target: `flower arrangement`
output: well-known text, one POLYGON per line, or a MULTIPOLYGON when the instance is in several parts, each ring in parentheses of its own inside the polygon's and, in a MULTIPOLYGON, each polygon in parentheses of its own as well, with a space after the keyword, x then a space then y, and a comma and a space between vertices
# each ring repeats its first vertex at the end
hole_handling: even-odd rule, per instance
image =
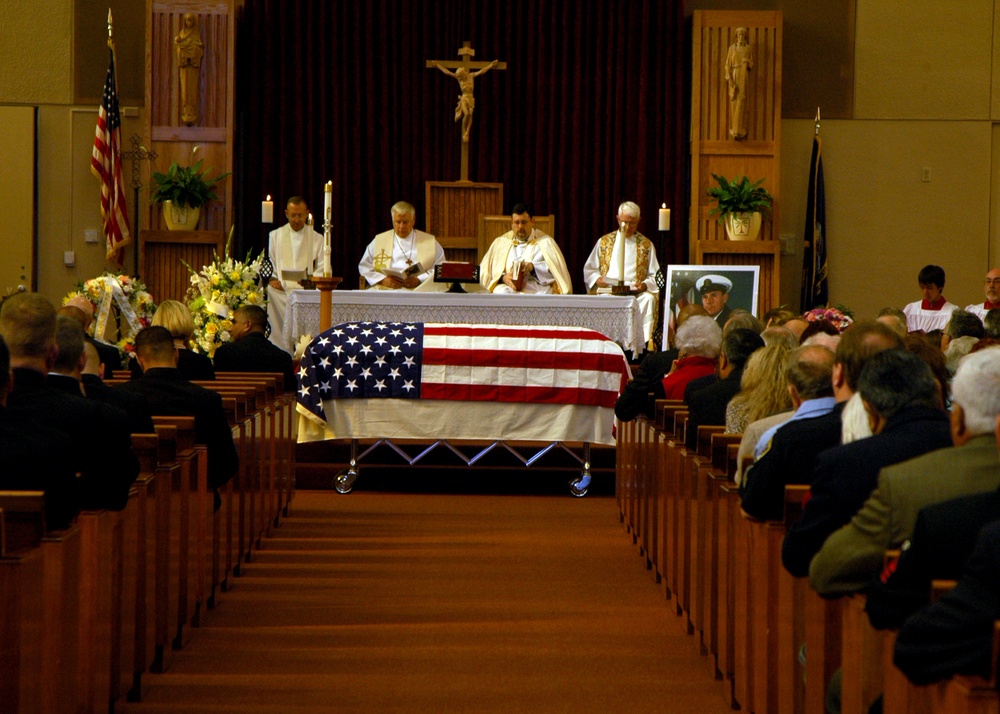
POLYGON ((195 327, 191 348, 212 358, 217 348, 222 344, 231 341, 232 317, 234 310, 243 304, 253 304, 263 307, 265 303, 265 293, 257 284, 263 258, 263 253, 253 260, 249 254, 244 262, 236 261, 230 255, 228 240, 222 260, 216 255, 214 261, 197 272, 189 266, 191 285, 187 292, 186 303, 192 315, 195 327))
POLYGON ((90 303, 94 319, 87 332, 96 339, 105 340, 109 320, 118 320, 116 325, 118 336, 115 344, 124 356, 134 352, 134 337, 137 332, 150 324, 156 309, 155 301, 144 284, 136 278, 122 274, 106 273, 98 277, 79 283, 76 290, 69 293, 62 300, 63 306, 78 297, 83 297, 90 303))
POLYGON ((834 325, 841 334, 854 321, 848 309, 841 306, 836 307, 816 308, 806 312, 801 316, 809 322, 827 321, 834 325))

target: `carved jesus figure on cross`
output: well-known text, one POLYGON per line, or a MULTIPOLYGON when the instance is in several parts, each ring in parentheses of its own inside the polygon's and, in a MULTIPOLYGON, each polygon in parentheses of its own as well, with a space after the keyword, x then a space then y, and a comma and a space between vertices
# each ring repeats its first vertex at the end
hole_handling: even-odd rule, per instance
POLYGON ((492 69, 506 69, 506 63, 495 60, 491 62, 482 62, 470 61, 475 54, 467 40, 458 51, 462 60, 428 60, 425 66, 435 68, 458 81, 461 91, 455 113, 455 122, 461 121, 462 147, 462 179, 467 180, 467 147, 470 137, 474 107, 474 79, 492 69), (448 70, 454 68, 454 73, 448 70))

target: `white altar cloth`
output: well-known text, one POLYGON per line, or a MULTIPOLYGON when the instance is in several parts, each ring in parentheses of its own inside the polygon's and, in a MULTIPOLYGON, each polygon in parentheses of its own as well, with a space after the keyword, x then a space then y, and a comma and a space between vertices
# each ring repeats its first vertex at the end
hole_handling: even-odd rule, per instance
MULTIPOLYGON (((615 341, 624 349, 639 355, 644 347, 641 315, 635 298, 631 296, 553 295, 499 295, 488 293, 463 293, 369 290, 332 290, 332 325, 358 321, 381 322, 421 322, 566 326, 592 329, 615 341)), ((297 290, 290 292, 285 322, 285 336, 296 342, 304 334, 315 336, 319 333, 319 290, 297 290)), ((294 341, 286 347, 294 348, 294 341)))

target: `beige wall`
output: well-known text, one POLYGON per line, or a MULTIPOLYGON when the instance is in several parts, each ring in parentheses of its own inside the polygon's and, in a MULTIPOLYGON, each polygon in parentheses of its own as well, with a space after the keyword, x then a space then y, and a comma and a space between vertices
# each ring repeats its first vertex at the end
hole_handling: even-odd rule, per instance
MULTIPOLYGON (((915 275, 924 263, 940 263, 948 273, 947 297, 963 305, 981 297, 980 278, 990 265, 1000 265, 1000 190, 1000 123, 1000 94, 992 85, 1000 82, 1000 53, 992 49, 1000 31, 994 16, 1000 0, 968 0, 964 2, 857 0, 855 29, 854 116, 822 123, 826 177, 831 301, 848 305, 863 316, 889 304, 901 305, 918 297, 915 275), (923 166, 931 169, 931 182, 921 181, 923 166)), ((39 104, 38 221, 40 291, 57 300, 80 279, 98 274, 103 267, 103 244, 84 243, 86 229, 100 229, 96 179, 88 171, 96 108, 71 105, 71 48, 73 5, 67 0, 39 0, 28 17, 21 2, 0 0, 2 16, 24 20, 0 24, 0 104, 39 104), (76 251, 76 268, 66 268, 61 261, 65 250, 76 251)), ((812 121, 785 119, 782 134, 781 236, 789 236, 796 253, 782 259, 782 302, 798 306, 806 192, 812 121)), ((125 118, 125 140, 142 126, 137 115, 125 118)), ((744 8, 740 0, 730 0, 725 7, 744 8)))
MULTIPOLYGON (((919 298, 915 275, 924 264, 934 263, 946 268, 946 297, 962 306, 982 299, 981 278, 990 265, 998 263, 995 211, 1000 136, 991 121, 991 108, 998 106, 992 86, 996 58, 992 49, 997 32, 993 19, 995 0, 888 2, 884 0, 857 0, 855 108, 853 120, 821 122, 826 186, 831 302, 847 305, 864 317, 887 305, 899 306, 919 298), (930 169, 930 182, 921 181, 924 167, 930 169)), ((798 305, 806 194, 813 122, 783 121, 781 235, 792 235, 797 254, 783 258, 782 302, 798 305)))

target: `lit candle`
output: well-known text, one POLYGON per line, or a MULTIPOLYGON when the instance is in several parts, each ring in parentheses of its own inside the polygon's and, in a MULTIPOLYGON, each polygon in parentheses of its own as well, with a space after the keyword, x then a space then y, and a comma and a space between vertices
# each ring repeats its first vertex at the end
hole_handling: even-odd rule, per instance
POLYGON ((262 223, 269 224, 273 222, 273 203, 269 194, 264 202, 262 202, 262 223))
POLYGON ((323 261, 323 277, 331 277, 332 273, 331 260, 331 243, 332 221, 332 181, 327 181, 324 187, 324 238, 323 261))
POLYGON ((659 210, 659 231, 670 231, 670 209, 666 208, 665 202, 659 210))
POLYGON ((324 187, 324 224, 332 222, 332 181, 327 181, 324 187))

